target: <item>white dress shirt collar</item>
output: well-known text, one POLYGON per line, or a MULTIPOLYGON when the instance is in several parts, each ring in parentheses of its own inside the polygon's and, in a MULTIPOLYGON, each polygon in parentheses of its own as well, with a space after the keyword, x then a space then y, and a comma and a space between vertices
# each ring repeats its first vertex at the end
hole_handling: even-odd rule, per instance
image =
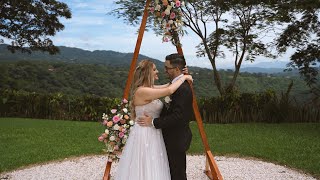
POLYGON ((183 76, 185 74, 182 74, 173 79, 171 83, 173 83, 183 76))

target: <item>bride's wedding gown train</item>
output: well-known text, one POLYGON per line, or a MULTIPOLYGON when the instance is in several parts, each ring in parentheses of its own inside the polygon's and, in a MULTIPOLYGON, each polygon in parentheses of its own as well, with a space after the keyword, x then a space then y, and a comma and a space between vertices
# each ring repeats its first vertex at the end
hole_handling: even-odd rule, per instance
MULTIPOLYGON (((170 180, 170 172, 168 160, 165 146, 161 130, 153 127, 142 127, 136 123, 132 128, 129 135, 128 139, 123 151, 116 171, 115 180, 170 180)), ((137 117, 141 116, 145 113, 155 118, 159 117, 163 106, 162 102, 159 100, 155 100, 150 103, 140 106, 135 106, 136 116, 137 117)))

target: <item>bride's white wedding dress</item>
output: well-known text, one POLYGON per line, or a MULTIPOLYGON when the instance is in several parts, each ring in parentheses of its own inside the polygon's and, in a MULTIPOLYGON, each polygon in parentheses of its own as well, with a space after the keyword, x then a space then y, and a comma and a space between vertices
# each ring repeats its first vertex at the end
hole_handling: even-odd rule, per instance
MULTIPOLYGON (((142 127, 136 123, 131 129, 129 136, 123 151, 116 171, 115 180, 171 180, 169 165, 165 146, 161 130, 153 127, 142 127)), ((159 100, 153 100, 152 102, 144 105, 135 107, 136 117, 142 116, 145 113, 155 118, 159 117, 164 104, 159 100)))

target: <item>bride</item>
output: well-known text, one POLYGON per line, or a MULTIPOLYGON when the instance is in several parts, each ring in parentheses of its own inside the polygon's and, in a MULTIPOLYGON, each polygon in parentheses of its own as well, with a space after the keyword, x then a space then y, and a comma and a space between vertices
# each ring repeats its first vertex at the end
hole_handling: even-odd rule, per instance
MULTIPOLYGON (((162 134, 161 129, 156 129, 153 127, 143 127, 137 124, 136 124, 131 128, 129 136, 123 151, 117 168, 117 172, 115 176, 115 180, 170 180, 170 172, 166 149, 162 134)), ((158 98, 164 97, 173 94, 185 80, 192 80, 192 76, 188 75, 184 75, 178 80, 171 84, 159 85, 154 85, 154 81, 158 79, 158 71, 154 63, 149 60, 142 60, 137 67, 134 74, 133 84, 131 92, 131 115, 133 119, 143 115, 148 115, 155 118, 159 117, 163 106, 162 102, 158 98)))

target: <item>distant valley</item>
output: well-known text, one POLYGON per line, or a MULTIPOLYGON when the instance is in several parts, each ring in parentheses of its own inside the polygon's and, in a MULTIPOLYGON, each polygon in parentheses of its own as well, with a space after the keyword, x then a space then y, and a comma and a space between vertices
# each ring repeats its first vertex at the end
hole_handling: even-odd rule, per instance
MULTIPOLYGON (((130 65, 132 59, 133 53, 123 53, 114 51, 106 50, 87 51, 82 49, 62 46, 59 47, 61 53, 54 55, 49 55, 48 53, 38 52, 34 52, 31 54, 17 52, 13 54, 9 51, 7 49, 5 44, 0 44, 0 62, 8 62, 25 60, 30 61, 35 61, 44 60, 49 61, 70 63, 91 64, 95 64, 115 66, 122 66, 126 67, 130 65)), ((284 69, 280 68, 275 68, 275 65, 280 65, 285 67, 285 62, 276 63, 270 62, 262 62, 257 64, 258 68, 253 65, 245 65, 241 68, 241 72, 258 73, 282 73, 284 69), (261 68, 261 66, 266 67, 268 68, 261 68)), ((156 64, 158 68, 162 68, 163 62, 159 60, 148 57, 144 55, 139 55, 138 59, 148 59, 152 60, 156 64)), ((193 67, 198 69, 199 67, 193 67)))

